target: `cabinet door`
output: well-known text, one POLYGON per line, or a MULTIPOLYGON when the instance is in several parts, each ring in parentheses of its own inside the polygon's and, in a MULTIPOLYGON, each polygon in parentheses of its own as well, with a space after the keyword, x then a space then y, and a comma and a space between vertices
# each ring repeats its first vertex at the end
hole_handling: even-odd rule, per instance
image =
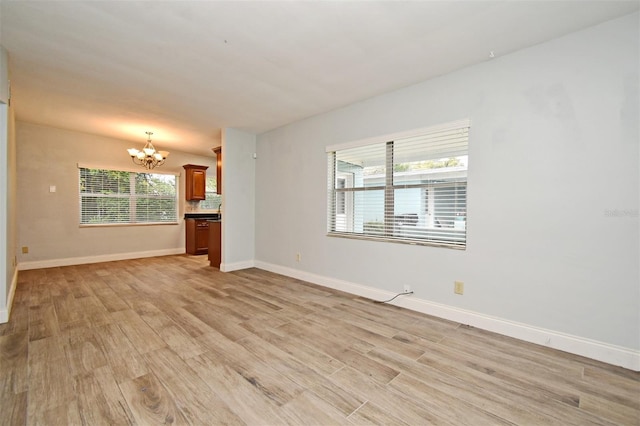
POLYGON ((206 188, 206 170, 192 170, 192 195, 191 200, 204 200, 206 196, 205 194, 206 188))
POLYGON ((188 164, 183 166, 186 172, 185 193, 187 202, 195 200, 198 201, 206 199, 206 170, 209 166, 203 166, 188 164))
POLYGON ((208 249, 209 239, 209 223, 206 221, 196 221, 196 252, 199 254, 203 254, 207 253, 208 249))
POLYGON ((186 253, 194 255, 196 254, 196 245, 195 241, 196 231, 196 221, 193 219, 185 219, 186 224, 185 228, 186 232, 186 253))

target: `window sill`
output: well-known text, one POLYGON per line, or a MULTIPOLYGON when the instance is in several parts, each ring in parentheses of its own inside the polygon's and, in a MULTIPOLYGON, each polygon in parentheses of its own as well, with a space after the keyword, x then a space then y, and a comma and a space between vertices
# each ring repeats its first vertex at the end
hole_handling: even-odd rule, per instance
POLYGON ((420 240, 404 239, 397 237, 380 237, 372 235, 358 234, 348 233, 330 232, 326 234, 329 237, 335 237, 342 238, 363 240, 383 242, 396 243, 412 245, 428 246, 446 248, 465 251, 466 249, 466 244, 459 244, 443 241, 438 241, 428 240, 430 241, 420 240))
POLYGON ((82 228, 111 227, 119 227, 142 226, 147 226, 170 225, 179 225, 179 222, 160 222, 138 223, 119 223, 97 224, 80 224, 79 227, 82 228))

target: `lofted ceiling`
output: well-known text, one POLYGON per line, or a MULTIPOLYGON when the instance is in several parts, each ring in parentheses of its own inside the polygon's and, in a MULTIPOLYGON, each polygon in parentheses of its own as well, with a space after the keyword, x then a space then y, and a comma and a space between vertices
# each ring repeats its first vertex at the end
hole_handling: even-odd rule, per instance
POLYGON ((496 57, 638 10, 639 1, 374 1, 22 1, 0 0, 0 43, 9 53, 12 101, 18 120, 144 143, 146 130, 154 131, 153 141, 159 149, 178 150, 212 156, 211 148, 220 145, 220 128, 231 127, 258 133, 487 60, 492 50, 496 57))

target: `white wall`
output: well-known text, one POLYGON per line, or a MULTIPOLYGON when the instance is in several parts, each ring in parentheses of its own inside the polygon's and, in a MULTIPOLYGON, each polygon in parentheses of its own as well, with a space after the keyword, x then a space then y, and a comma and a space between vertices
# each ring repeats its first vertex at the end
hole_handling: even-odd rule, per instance
POLYGON ((253 266, 255 251, 254 245, 255 237, 255 168, 256 136, 233 128, 224 128, 222 132, 222 196, 223 209, 222 234, 222 261, 220 269, 225 272, 253 266))
POLYGON ((8 76, 8 56, 6 50, 0 46, 0 323, 8 321, 13 293, 17 284, 17 270, 15 261, 16 237, 16 156, 15 130, 13 110, 9 105, 8 76))
MULTIPOLYGON (((532 342, 546 334, 565 341, 563 349, 589 355, 589 351, 604 343, 612 363, 622 353, 622 364, 640 369, 640 299, 638 201, 639 185, 638 13, 502 57, 471 67, 262 134, 257 139, 256 198, 256 265, 365 293, 373 288, 380 294, 401 292, 404 284, 411 285, 415 293, 409 300, 420 300, 434 312, 455 313, 479 326, 499 323, 519 338, 534 330, 532 342), (466 251, 326 237, 326 145, 439 124, 465 118, 471 119, 468 200, 468 245, 466 251), (465 281, 465 295, 459 296, 453 293, 453 280, 465 281), (294 260, 297 252, 302 253, 302 262, 294 260), (571 347, 570 339, 583 349, 571 347)), ((554 346, 551 337, 541 342, 554 346)))
POLYGON ((216 158, 214 153, 207 157, 172 151, 165 165, 158 168, 158 172, 180 172, 179 225, 118 226, 100 227, 79 227, 78 163, 105 168, 143 169, 133 164, 126 151, 129 147, 143 147, 145 140, 144 135, 135 143, 22 122, 17 122, 18 201, 19 219, 18 246, 29 246, 29 254, 19 254, 20 269, 25 269, 163 254, 184 253, 185 241, 184 223, 182 219, 185 207, 184 194, 184 164, 195 164, 208 166, 215 173, 216 158), (56 185, 56 193, 49 193, 50 185, 56 185))

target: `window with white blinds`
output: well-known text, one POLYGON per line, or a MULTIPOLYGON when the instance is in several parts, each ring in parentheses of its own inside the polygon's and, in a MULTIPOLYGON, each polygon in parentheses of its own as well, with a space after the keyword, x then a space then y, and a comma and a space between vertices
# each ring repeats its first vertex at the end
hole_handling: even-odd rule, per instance
POLYGON ((168 174, 142 173, 123 171, 79 167, 80 225, 130 224, 148 224, 177 223, 177 176, 168 174))
POLYGON ((219 194, 217 194, 217 179, 214 173, 214 176, 207 176, 206 180, 205 193, 205 200, 200 201, 199 206, 200 211, 210 210, 219 210, 221 205, 222 200, 222 196, 219 194))
POLYGON ((467 181, 469 120, 465 120, 395 137, 388 137, 328 147, 328 236, 356 237, 417 244, 436 245, 464 249, 466 245, 467 213, 467 181))

